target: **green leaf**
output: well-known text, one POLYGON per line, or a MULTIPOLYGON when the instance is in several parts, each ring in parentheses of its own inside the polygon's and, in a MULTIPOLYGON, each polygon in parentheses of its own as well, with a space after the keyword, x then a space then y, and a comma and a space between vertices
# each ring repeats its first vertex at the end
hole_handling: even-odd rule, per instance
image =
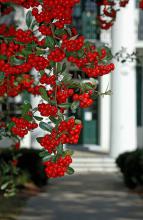
POLYGON ((71 28, 66 28, 67 33, 71 36, 72 36, 72 33, 71 28))
POLYGON ((71 109, 74 114, 77 108, 78 108, 80 103, 78 102, 80 101, 76 101, 72 103, 71 108, 71 109))
POLYGON ((106 49, 106 53, 107 53, 106 59, 108 59, 108 61, 113 59, 113 55, 112 54, 111 49, 105 46, 104 48, 106 49))
POLYGON ((56 63, 54 61, 50 61, 50 65, 51 67, 55 67, 56 65, 56 63))
POLYGON ((23 118, 28 121, 30 121, 28 122, 32 121, 32 117, 29 115, 24 115, 23 118))
POLYGON ((61 35, 65 34, 65 30, 63 29, 58 29, 56 30, 55 31, 55 35, 61 35))
POLYGON ((74 173, 74 169, 72 167, 68 167, 67 172, 68 175, 72 175, 74 173))
POLYGON ((24 49, 20 52, 25 56, 27 56, 31 54, 32 52, 33 51, 26 49, 24 49))
POLYGON ((45 45, 50 48, 54 48, 55 44, 55 42, 53 38, 54 37, 47 36, 45 40, 45 45))
POLYGON ((69 82, 72 78, 71 74, 67 73, 62 74, 64 75, 64 76, 62 80, 64 82, 69 82))
POLYGON ((59 73, 63 73, 66 69, 66 63, 60 64, 62 63, 57 63, 56 66, 56 73, 58 74, 59 73))
POLYGON ((42 117, 36 116, 32 116, 38 121, 42 121, 44 119, 42 117))
POLYGON ((49 155, 42 158, 43 163, 44 162, 48 162, 47 161, 51 160, 52 156, 53 155, 49 155))
POLYGON ((42 88, 39 89, 41 95, 44 100, 49 101, 49 97, 48 97, 46 89, 42 87, 42 88))
POLYGON ((0 60, 7 60, 7 57, 4 55, 0 55, 0 60))
POLYGON ((25 43, 16 41, 15 39, 14 41, 15 43, 21 45, 25 45, 25 43))
POLYGON ((61 155, 63 154, 63 145, 61 143, 57 148, 57 153, 61 155))
POLYGON ((62 72, 64 72, 65 71, 67 66, 65 62, 62 67, 62 72))
POLYGON ((49 119, 55 124, 59 123, 60 121, 61 120, 54 118, 56 117, 50 116, 49 119))
POLYGON ((71 103, 65 103, 57 105, 62 108, 70 108, 71 107, 71 103))
POLYGON ((41 70, 39 72, 42 77, 45 73, 45 71, 41 70))
POLYGON ((72 150, 66 150, 65 153, 65 155, 70 155, 71 157, 74 153, 74 151, 72 150))
POLYGON ((12 127, 16 125, 15 124, 12 120, 8 125, 8 130, 11 130, 12 127))
POLYGON ((42 138, 43 137, 39 137, 35 139, 38 141, 36 142, 40 143, 40 142, 42 138))
POLYGON ((94 86, 95 87, 96 86, 90 83, 85 83, 83 84, 85 88, 85 90, 92 90, 94 86))
POLYGON ((83 51, 85 50, 79 50, 78 53, 78 57, 81 58, 83 57, 85 52, 83 51))
POLYGON ((40 152, 39 155, 41 157, 45 157, 51 155, 48 151, 44 150, 40 152))
POLYGON ((56 155, 52 157, 52 162, 56 163, 55 162, 57 161, 58 157, 58 155, 56 155))
POLYGON ((34 42, 30 42, 32 43, 28 43, 26 46, 26 49, 31 50, 32 50, 37 47, 37 44, 34 42))
POLYGON ((33 19, 32 12, 30 11, 28 11, 26 15, 26 24, 28 28, 30 27, 33 19))
POLYGON ((0 188, 2 189, 0 190, 4 190, 8 187, 9 183, 10 182, 5 182, 7 183, 2 184, 0 188))
POLYGON ((38 23, 35 19, 32 23, 31 27, 32 31, 37 24, 38 26, 38 23))
POLYGON ((4 72, 0 72, 0 81, 2 81, 5 77, 5 73, 4 72))
POLYGON ((32 107, 30 103, 24 103, 22 106, 22 116, 28 113, 29 111, 32 107))
POLYGON ((10 59, 10 63, 13 65, 20 65, 24 63, 26 61, 24 60, 18 59, 15 57, 11 57, 10 59))
POLYGON ((57 63, 56 73, 57 72, 58 73, 62 72, 62 64, 61 63, 57 63))
POLYGON ((47 131, 51 132, 52 130, 52 129, 49 125, 49 124, 44 122, 40 122, 39 125, 40 128, 47 131))
MULTIPOLYGON (((29 95, 28 91, 25 90, 24 92, 23 90, 22 99, 25 100, 24 103, 30 103, 30 93, 29 95)), ((21 77, 20 80, 21 82, 21 77)))
POLYGON ((46 54, 46 52, 42 50, 37 50, 36 52, 36 56, 37 54, 38 56, 46 54))

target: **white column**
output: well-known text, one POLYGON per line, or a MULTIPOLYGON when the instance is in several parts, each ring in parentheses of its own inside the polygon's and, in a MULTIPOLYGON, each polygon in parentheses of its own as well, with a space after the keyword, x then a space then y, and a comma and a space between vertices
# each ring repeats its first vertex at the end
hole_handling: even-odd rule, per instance
MULTIPOLYGON (((115 66, 115 71, 112 75, 112 91, 113 93, 111 103, 111 156, 116 157, 121 153, 128 151, 134 150, 137 146, 136 121, 136 75, 135 62, 122 64, 114 60, 115 66)), ((135 51, 136 35, 137 37, 135 20, 136 13, 135 4, 135 0, 131 0, 126 8, 121 9, 118 13, 117 18, 112 30, 112 44, 113 54, 119 51, 123 47, 125 47, 129 53, 135 51)))
MULTIPOLYGON (((109 96, 101 96, 100 99, 100 145, 101 151, 105 152, 109 152, 110 148, 110 121, 111 103, 111 97, 109 96)), ((111 88, 111 76, 109 75, 105 75, 107 76, 103 76, 100 82, 100 90, 101 92, 105 92, 108 86, 108 90, 112 89, 111 88)))
MULTIPOLYGON (((111 110, 111 96, 101 96, 100 99, 100 150, 104 152, 109 152, 110 148, 110 124, 111 118, 110 120, 111 110)), ((105 75, 100 78, 100 92, 104 93, 107 89, 110 90, 111 90, 111 74, 107 74, 109 75, 105 75)), ((111 32, 109 29, 108 31, 102 30, 101 33, 100 38, 102 43, 108 45, 106 46, 111 46, 111 32)))

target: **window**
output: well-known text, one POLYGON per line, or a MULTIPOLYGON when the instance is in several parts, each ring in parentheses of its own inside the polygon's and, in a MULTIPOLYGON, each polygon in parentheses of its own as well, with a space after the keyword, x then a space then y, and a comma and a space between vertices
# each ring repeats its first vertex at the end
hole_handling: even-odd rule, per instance
POLYGON ((97 12, 97 8, 95 2, 95 0, 81 0, 81 3, 77 5, 74 11, 74 25, 76 26, 80 33, 84 35, 86 39, 96 39, 98 38, 97 33, 96 20, 97 12))

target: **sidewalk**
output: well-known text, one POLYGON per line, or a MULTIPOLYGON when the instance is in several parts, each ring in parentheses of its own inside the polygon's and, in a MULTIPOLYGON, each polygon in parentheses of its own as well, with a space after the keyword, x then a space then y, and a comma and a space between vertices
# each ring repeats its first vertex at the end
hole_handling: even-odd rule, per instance
POLYGON ((51 180, 49 184, 46 188, 46 192, 41 193, 37 196, 31 198, 27 203, 27 205, 24 209, 22 214, 18 220, 83 220, 143 220, 143 195, 139 195, 129 191, 123 185, 121 176, 115 173, 113 174, 102 174, 90 173, 86 174, 69 176, 59 179, 51 180))

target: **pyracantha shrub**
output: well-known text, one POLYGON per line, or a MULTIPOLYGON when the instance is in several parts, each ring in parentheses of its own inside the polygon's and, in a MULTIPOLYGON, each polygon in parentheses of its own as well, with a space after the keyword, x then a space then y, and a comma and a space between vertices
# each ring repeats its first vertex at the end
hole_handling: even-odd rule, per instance
MULTIPOLYGON (((78 120, 73 116, 68 118, 66 114, 68 110, 75 113, 78 108, 86 108, 92 105, 99 94, 96 88, 96 78, 103 75, 108 74, 114 70, 114 64, 111 62, 112 56, 108 47, 98 48, 92 43, 85 40, 83 36, 79 35, 76 29, 72 25, 72 18, 73 8, 80 0, 5 0, 0 0, 1 4, 5 5, 4 15, 11 12, 11 7, 16 7, 13 5, 18 5, 28 10, 26 13, 26 27, 22 29, 14 25, 0 24, 0 99, 13 98, 26 92, 35 96, 42 97, 37 106, 33 108, 30 102, 25 102, 22 106, 22 112, 20 116, 12 116, 7 114, 7 118, 8 122, 2 117, 0 122, 1 136, 7 137, 11 137, 15 144, 15 148, 18 149, 20 145, 20 141, 27 135, 29 131, 40 128, 48 133, 43 136, 36 137, 43 150, 42 155, 45 166, 45 171, 48 177, 58 177, 75 172, 69 165, 72 163, 71 152, 64 149, 63 144, 77 144, 82 126, 82 122, 78 120), (73 79, 69 72, 69 68, 71 65, 85 73, 89 81, 84 81, 81 79, 73 79)), ((7 113, 10 113, 8 108, 7 113)))

